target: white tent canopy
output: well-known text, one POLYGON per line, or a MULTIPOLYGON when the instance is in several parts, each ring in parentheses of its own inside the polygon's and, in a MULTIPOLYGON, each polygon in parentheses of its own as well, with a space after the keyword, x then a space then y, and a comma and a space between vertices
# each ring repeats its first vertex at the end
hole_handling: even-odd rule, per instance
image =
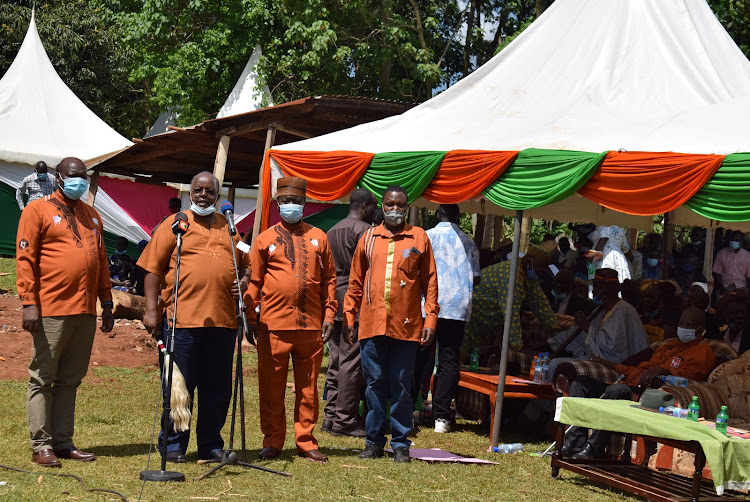
POLYGON ((48 57, 39 37, 33 13, 27 33, 16 58, 0 81, 0 162, 32 165, 41 160, 53 166, 67 156, 75 156, 84 160, 127 147, 132 144, 94 114, 66 85, 57 74, 48 57))
POLYGON ((432 99, 398 116, 299 142, 274 147, 280 150, 330 151, 342 149, 375 153, 385 152, 466 149, 490 150, 557 149, 597 152, 617 150, 721 154, 750 151, 750 123, 746 118, 750 109, 750 64, 703 0, 558 0, 505 49, 475 72, 432 99))
POLYGON ((267 102, 267 106, 273 106, 271 99, 271 94, 267 85, 259 86, 258 83, 259 76, 255 67, 262 54, 260 46, 256 45, 244 68, 242 73, 217 115, 218 118, 254 111, 262 108, 262 102, 264 97, 267 102))

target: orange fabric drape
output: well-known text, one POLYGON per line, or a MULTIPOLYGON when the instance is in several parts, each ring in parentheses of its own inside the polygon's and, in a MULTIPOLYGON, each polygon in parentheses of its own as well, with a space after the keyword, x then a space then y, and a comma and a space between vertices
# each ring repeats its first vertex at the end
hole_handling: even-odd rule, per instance
POLYGON ((369 166, 374 154, 365 152, 343 151, 320 152, 316 151, 296 151, 268 150, 264 160, 265 169, 264 174, 264 197, 262 213, 263 229, 267 228, 270 208, 271 186, 271 179, 270 156, 276 162, 285 176, 295 176, 307 180, 307 197, 313 199, 321 201, 331 201, 341 198, 353 190, 357 183, 369 166))
POLYGON ((430 183, 422 194, 424 198, 436 203, 459 203, 479 196, 484 189, 502 175, 507 168, 517 156, 518 151, 451 150, 447 152, 440 167, 430 183))
POLYGON ((603 206, 618 211, 636 215, 650 215, 668 212, 675 209, 691 198, 716 172, 721 165, 724 155, 687 154, 668 152, 613 152, 608 153, 599 169, 579 191, 581 195, 603 206))

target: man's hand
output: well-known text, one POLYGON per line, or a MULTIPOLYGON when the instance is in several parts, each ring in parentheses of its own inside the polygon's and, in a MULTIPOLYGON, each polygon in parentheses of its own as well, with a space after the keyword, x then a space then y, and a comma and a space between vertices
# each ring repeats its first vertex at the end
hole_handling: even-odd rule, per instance
POLYGON ((101 331, 106 333, 110 332, 113 328, 114 322, 114 318, 111 307, 104 307, 102 313, 102 320, 101 331))
POLYGON ((589 328, 589 324, 587 320, 586 316, 583 312, 579 311, 575 313, 575 322, 580 328, 581 326, 582 331, 587 332, 589 328))
POLYGON ((39 308, 35 305, 25 305, 23 308, 23 312, 22 325, 23 329, 29 331, 31 334, 39 330, 40 324, 40 315, 39 308))
POLYGON ((159 320, 158 315, 156 309, 150 309, 146 308, 143 319, 143 323, 148 333, 152 334, 159 324, 159 320))
POLYGON ((333 332, 334 324, 331 322, 323 322, 322 327, 322 342, 325 343, 329 340, 333 332))
MULTIPOLYGON (((238 300, 241 293, 242 292, 241 289, 243 283, 244 282, 240 281, 240 286, 238 286, 236 279, 233 282, 231 289, 231 293, 234 300, 238 300)), ((245 283, 245 289, 247 289, 247 285, 245 283)))
POLYGON ((341 335, 344 339, 350 345, 354 343, 354 329, 351 327, 346 325, 342 325, 342 330, 341 335))
POLYGON ((248 342, 257 347, 257 326, 252 324, 248 324, 248 331, 246 335, 246 340, 247 338, 248 342))
POLYGON ((431 328, 424 327, 421 332, 421 345, 426 346, 430 345, 433 341, 435 337, 435 330, 431 328))
POLYGON ((645 370, 640 377, 639 384, 645 387, 649 387, 653 379, 663 374, 668 374, 669 372, 664 368, 655 366, 645 370))

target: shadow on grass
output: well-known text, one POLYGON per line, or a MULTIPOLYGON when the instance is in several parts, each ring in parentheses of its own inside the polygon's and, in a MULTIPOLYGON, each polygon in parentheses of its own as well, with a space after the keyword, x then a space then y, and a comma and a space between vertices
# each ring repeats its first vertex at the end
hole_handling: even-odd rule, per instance
POLYGON ((604 492, 615 493, 624 496, 633 500, 643 500, 634 494, 633 494, 593 480, 589 478, 572 473, 566 473, 576 477, 568 477, 565 479, 558 478, 557 481, 567 483, 569 483, 593 492, 595 488, 604 492))

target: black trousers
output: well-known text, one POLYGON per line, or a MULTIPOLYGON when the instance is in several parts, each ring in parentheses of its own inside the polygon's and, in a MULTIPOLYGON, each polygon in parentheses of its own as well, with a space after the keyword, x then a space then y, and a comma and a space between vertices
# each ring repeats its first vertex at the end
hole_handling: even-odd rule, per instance
MULTIPOLYGON (((596 379, 586 376, 579 376, 570 383, 569 392, 569 397, 598 398, 620 400, 629 400, 632 394, 632 390, 629 386, 622 384, 616 384, 608 385, 596 379)), ((596 457, 602 455, 611 435, 609 431, 594 430, 589 438, 588 433, 588 429, 576 426, 571 428, 567 435, 566 443, 571 443, 577 449, 583 448, 586 443, 590 444, 596 457)))
MULTIPOLYGON (((432 405, 433 415, 435 419, 451 420, 451 402, 455 396, 459 380, 460 350, 465 331, 465 321, 446 319, 438 319, 436 329, 436 335, 438 367, 435 375, 432 405)), ((427 370, 431 370, 434 363, 434 357, 429 358, 428 351, 424 352, 420 349, 417 354, 417 360, 415 366, 415 382, 412 388, 414 390, 418 389, 422 378, 427 370), (420 365, 422 369, 417 372, 420 365)), ((416 396, 416 391, 411 395, 416 396)))

